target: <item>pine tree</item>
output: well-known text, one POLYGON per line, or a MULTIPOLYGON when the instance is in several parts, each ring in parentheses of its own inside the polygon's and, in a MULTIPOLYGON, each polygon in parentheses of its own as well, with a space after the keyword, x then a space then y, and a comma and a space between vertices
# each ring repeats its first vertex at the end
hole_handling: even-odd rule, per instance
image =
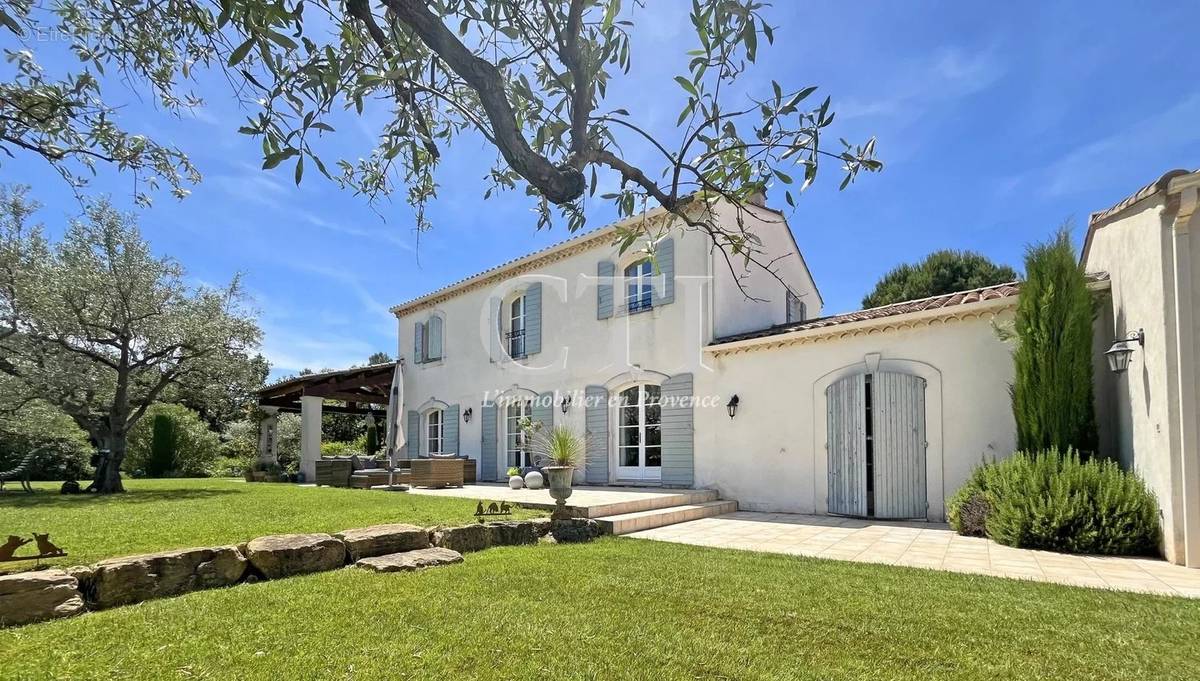
POLYGON ((1097 439, 1094 413, 1092 371, 1092 339, 1093 305, 1085 276, 1071 243, 1068 231, 1064 226, 1051 242, 1030 247, 1025 258, 1026 277, 1022 282, 1014 327, 1018 345, 1014 356, 1015 380, 1011 388, 1013 410, 1017 431, 1017 446, 1022 451, 1033 452, 1054 448, 1064 451, 1071 448, 1087 455, 1095 452, 1097 439))

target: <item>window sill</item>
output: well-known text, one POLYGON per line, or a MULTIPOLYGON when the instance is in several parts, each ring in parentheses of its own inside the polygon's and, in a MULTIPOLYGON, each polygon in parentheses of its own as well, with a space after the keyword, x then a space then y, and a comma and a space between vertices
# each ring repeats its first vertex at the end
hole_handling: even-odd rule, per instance
POLYGON ((428 368, 440 366, 445 363, 445 358, 443 357, 441 358, 428 360, 415 364, 421 368, 428 368))

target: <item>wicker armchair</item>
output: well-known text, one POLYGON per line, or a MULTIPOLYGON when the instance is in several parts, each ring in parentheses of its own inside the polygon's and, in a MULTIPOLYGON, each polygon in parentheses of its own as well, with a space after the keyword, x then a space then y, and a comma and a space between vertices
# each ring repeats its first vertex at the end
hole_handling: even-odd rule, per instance
POLYGON ((457 458, 419 458, 408 460, 409 468, 400 476, 400 481, 412 486, 431 487, 464 487, 464 460, 457 458))

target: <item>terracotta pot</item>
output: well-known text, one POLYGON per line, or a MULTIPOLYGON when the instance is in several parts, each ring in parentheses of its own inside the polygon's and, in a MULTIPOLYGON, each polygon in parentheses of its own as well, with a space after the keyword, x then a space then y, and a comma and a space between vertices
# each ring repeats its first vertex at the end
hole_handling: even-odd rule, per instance
POLYGON ((572 487, 573 467, 565 466, 552 466, 543 468, 548 478, 550 495, 557 500, 562 501, 570 497, 572 493, 572 487))

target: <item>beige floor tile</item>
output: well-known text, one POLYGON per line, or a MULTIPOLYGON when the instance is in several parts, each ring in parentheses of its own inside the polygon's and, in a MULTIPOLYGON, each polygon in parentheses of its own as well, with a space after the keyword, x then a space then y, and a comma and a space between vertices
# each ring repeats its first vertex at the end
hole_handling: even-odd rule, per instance
POLYGON ((672 542, 793 555, 951 571, 966 574, 977 574, 1031 581, 1044 581, 1089 588, 1106 588, 1200 598, 1200 571, 1152 559, 1099 556, 1076 556, 1001 546, 984 538, 958 536, 943 525, 856 520, 836 517, 740 512, 714 518, 706 518, 638 532, 633 536, 672 542))

